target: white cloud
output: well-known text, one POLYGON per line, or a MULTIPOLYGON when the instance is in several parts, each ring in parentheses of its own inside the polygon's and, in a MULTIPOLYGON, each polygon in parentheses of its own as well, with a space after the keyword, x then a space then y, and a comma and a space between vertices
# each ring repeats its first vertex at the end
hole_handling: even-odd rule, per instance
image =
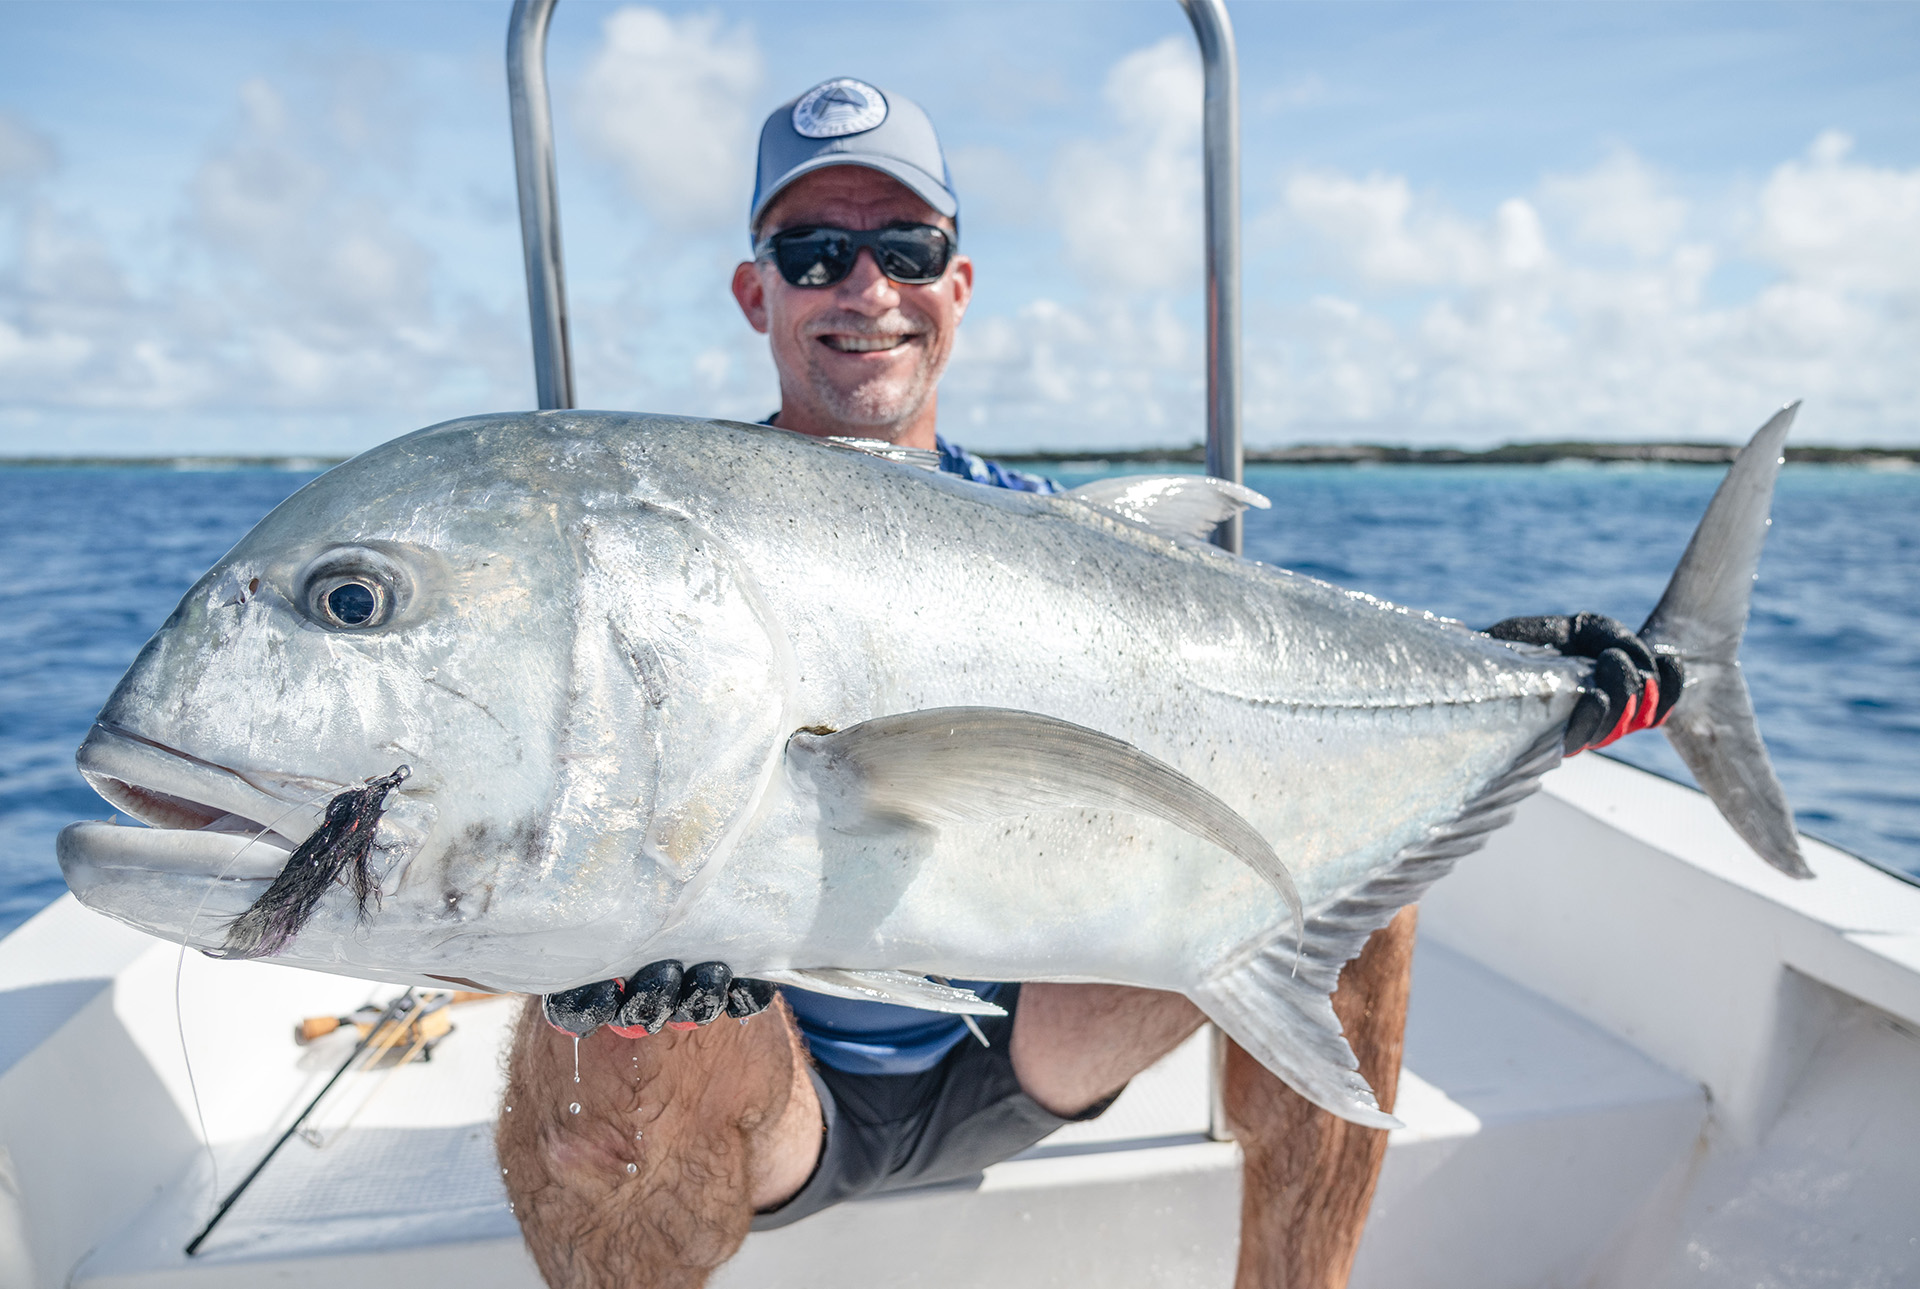
POLYGON ((1844 140, 1824 135, 1804 159, 1783 163, 1723 230, 1686 241, 1690 206, 1631 152, 1617 152, 1583 174, 1549 177, 1536 193, 1513 195, 1479 220, 1415 195, 1404 176, 1302 175, 1287 182, 1274 228, 1318 246, 1338 287, 1307 306, 1271 308, 1250 322, 1248 424, 1254 442, 1340 437, 1404 441, 1729 435, 1789 397, 1808 398, 1807 429, 1828 440, 1911 439, 1920 416, 1920 221, 1920 172, 1879 169, 1850 162, 1844 140), (1715 271, 1740 260, 1776 280, 1734 301, 1714 299, 1715 271))
POLYGON ((648 7, 624 7, 609 16, 603 26, 602 42, 581 84, 576 103, 587 136, 596 149, 619 168, 634 198, 664 224, 677 228, 735 227, 744 224, 757 140, 751 106, 762 77, 762 57, 749 28, 723 26, 717 14, 689 14, 677 19, 648 7))
POLYGON ((1805 160, 1788 162, 1774 171, 1759 196, 1759 225, 1752 247, 1757 254, 1781 267, 1802 283, 1831 291, 1857 291, 1874 294, 1920 292, 1920 169, 1905 172, 1848 162, 1854 140, 1839 131, 1828 131, 1815 140, 1805 160))
POLYGON ((1051 158, 1044 206, 1017 161, 994 150, 978 149, 956 165, 967 193, 985 180, 988 207, 1003 223, 1048 217, 1085 296, 1071 302, 1036 292, 1008 313, 969 317, 943 388, 942 417, 950 437, 981 448, 1105 446, 1193 442, 1204 436, 1204 399, 1194 307, 1201 289, 1201 69, 1189 38, 1170 37, 1119 58, 1104 79, 1105 128, 1099 136, 1068 140, 1051 158))
POLYGON ((1152 297, 1121 306, 1106 301, 1076 308, 1042 296, 1007 316, 970 318, 961 331, 954 362, 942 387, 943 432, 958 441, 983 448, 1105 446, 1190 443, 1204 436, 1202 388, 1195 335, 1166 297, 1152 297))
MULTIPOLYGON (((59 408, 68 421, 194 413, 240 416, 264 412, 326 416, 355 411, 403 419, 472 409, 455 390, 499 406, 526 402, 517 365, 504 361, 512 326, 436 285, 439 267, 432 251, 394 219, 409 194, 402 160, 411 122, 390 102, 376 101, 382 69, 344 67, 336 55, 322 80, 277 84, 258 77, 238 87, 236 115, 222 138, 209 147, 181 193, 178 217, 157 223, 135 280, 125 259, 84 215, 64 206, 50 177, 53 155, 20 123, 0 121, 0 166, 32 181, 17 192, 11 230, 0 224, 0 409, 9 419, 59 408)), ((60 450, 60 444, 39 441, 35 450, 60 450)))
POLYGON ((1104 139, 1076 141, 1064 147, 1054 161, 1051 186, 1054 206, 1070 258, 1092 288, 1189 288, 1198 278, 1201 199, 1199 150, 1203 80, 1191 39, 1171 36, 1119 59, 1106 78, 1103 97, 1118 130, 1104 139))
POLYGON ((1310 173, 1294 177, 1285 185, 1286 212, 1341 254, 1368 284, 1392 286, 1433 285, 1476 286, 1545 269, 1550 264, 1538 213, 1528 201, 1514 198, 1500 204, 1490 228, 1478 227, 1440 208, 1417 208, 1409 183, 1404 177, 1377 175, 1358 180, 1336 173, 1310 173))
POLYGON ((1670 249, 1682 233, 1689 215, 1688 202, 1669 192, 1660 177, 1629 149, 1617 148, 1604 162, 1583 173, 1549 177, 1542 185, 1543 204, 1566 220, 1576 241, 1589 245, 1624 249, 1642 258, 1650 258, 1670 249))

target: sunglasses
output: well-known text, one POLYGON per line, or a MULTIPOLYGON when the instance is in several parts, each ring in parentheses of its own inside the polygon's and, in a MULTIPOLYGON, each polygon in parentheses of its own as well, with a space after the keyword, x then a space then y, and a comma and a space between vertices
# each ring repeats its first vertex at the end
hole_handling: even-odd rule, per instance
POLYGON ((869 249, 882 272, 897 284, 922 285, 937 281, 945 272, 956 249, 951 235, 939 227, 923 224, 902 224, 869 231, 822 227, 796 227, 768 236, 755 249, 755 260, 771 258, 787 283, 800 288, 827 287, 844 280, 853 269, 860 249, 869 249))

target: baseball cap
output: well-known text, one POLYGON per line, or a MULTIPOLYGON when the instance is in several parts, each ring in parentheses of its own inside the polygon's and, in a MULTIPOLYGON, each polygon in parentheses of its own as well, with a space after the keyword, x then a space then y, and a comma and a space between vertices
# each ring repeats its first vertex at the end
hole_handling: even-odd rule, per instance
POLYGON ((943 216, 957 218, 959 204, 945 158, 930 118, 915 102, 854 78, 842 77, 823 81, 774 111, 766 120, 760 138, 755 187, 749 218, 750 230, 781 190, 807 173, 837 165, 858 165, 877 170, 901 182, 943 216))

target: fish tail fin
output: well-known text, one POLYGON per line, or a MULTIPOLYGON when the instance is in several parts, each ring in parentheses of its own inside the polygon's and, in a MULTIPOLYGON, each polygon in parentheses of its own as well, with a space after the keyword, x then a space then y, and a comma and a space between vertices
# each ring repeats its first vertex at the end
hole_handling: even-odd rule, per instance
POLYGON ((1229 969, 1188 990, 1188 997, 1248 1053, 1309 1101, 1342 1118, 1366 1127, 1395 1128, 1400 1122, 1380 1108, 1341 1029, 1331 999, 1343 965, 1359 954, 1369 937, 1449 871, 1461 857, 1481 848, 1490 834, 1511 820, 1516 807, 1562 759, 1561 731, 1554 728, 1540 737, 1504 772, 1479 791, 1450 822, 1430 828, 1424 838, 1402 849, 1389 866, 1312 913, 1299 942, 1284 932, 1229 969))
POLYGON ((1788 404, 1765 424, 1739 454, 1720 485, 1659 602, 1639 634, 1652 649, 1677 656, 1685 671, 1685 686, 1663 729, 1698 783, 1736 832, 1769 864, 1795 878, 1813 877, 1800 852, 1792 813, 1767 755, 1737 656, 1749 614, 1751 591, 1768 524, 1770 505, 1785 440, 1800 404, 1788 404))

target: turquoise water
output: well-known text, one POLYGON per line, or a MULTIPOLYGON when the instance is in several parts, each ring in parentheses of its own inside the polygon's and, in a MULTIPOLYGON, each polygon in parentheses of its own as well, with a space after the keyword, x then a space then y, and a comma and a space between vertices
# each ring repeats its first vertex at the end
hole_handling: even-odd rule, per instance
MULTIPOLYGON (((112 685, 189 585, 260 517, 311 475, 287 472, 0 469, 0 903, 1 934, 62 892, 51 844, 64 823, 107 813, 72 768, 72 754, 112 685)), ((1596 609, 1636 623, 1651 608, 1720 475, 1715 468, 1274 467, 1251 470, 1248 482, 1274 499, 1273 509, 1248 516, 1249 555, 1481 626, 1510 615, 1596 609)), ((1763 729, 1803 829, 1889 867, 1920 875, 1920 473, 1790 466, 1783 475, 1744 658, 1763 729)), ((1658 735, 1641 735, 1620 745, 1621 758, 1679 779, 1686 773, 1658 735)), ((1093 476, 1061 471, 1069 483, 1093 476)))

